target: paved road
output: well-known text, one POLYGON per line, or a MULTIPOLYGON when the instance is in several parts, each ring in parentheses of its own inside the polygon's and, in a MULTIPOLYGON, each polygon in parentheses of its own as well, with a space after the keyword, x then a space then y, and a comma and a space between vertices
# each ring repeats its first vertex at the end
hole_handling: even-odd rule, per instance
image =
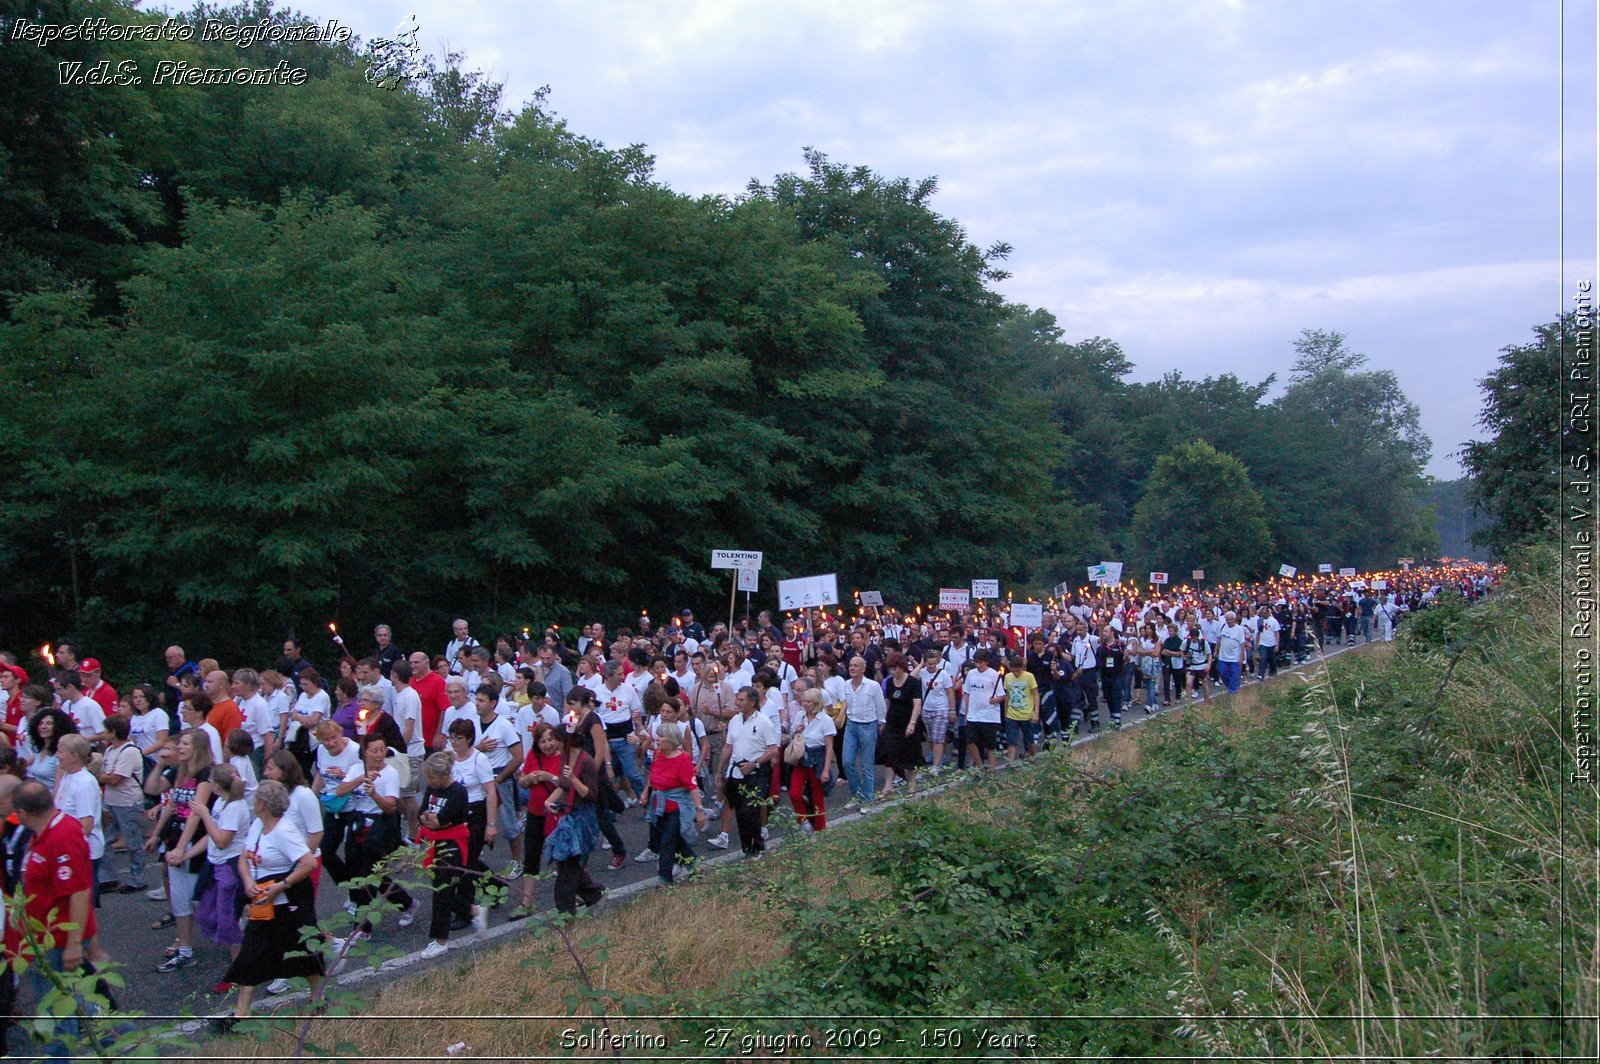
MULTIPOLYGON (((150 1015, 215 1014, 232 1004, 230 999, 212 995, 208 989, 219 980, 229 963, 225 949, 197 940, 195 964, 172 974, 157 973, 164 946, 173 941, 172 930, 152 930, 151 924, 165 915, 166 905, 138 895, 106 895, 100 911, 103 944, 122 965, 127 986, 120 996, 126 1007, 150 1015)), ((655 880, 655 863, 636 863, 633 857, 643 849, 648 832, 637 807, 620 816, 618 826, 629 852, 626 865, 616 873, 604 870, 611 852, 598 849, 590 861, 591 872, 607 886, 610 897, 645 889, 655 880)), ((428 899, 424 897, 417 921, 409 929, 395 926, 392 918, 377 930, 375 937, 382 944, 397 946, 410 955, 426 945, 428 899)), ((349 926, 341 910, 347 894, 327 879, 318 894, 319 916, 338 919, 338 926, 349 926)), ((514 902, 491 914, 489 940, 509 934, 538 933, 537 920, 505 924, 504 915, 514 902)), ((773 815, 770 830, 775 841, 793 827, 793 817, 773 815)), ((543 911, 552 908, 552 884, 547 880, 538 884, 536 903, 543 911)), ((501 870, 509 859, 503 843, 485 855, 492 870, 501 870)), ((1141 706, 1124 712, 1124 726, 1137 726, 1147 718, 1141 706)), ((842 782, 829 795, 835 808, 848 800, 848 790, 842 782)), ((453 947, 468 946, 473 939, 470 931, 451 936, 453 947)), ((401 963, 389 962, 383 974, 415 965, 415 957, 401 963)), ((703 856, 718 856, 703 841, 697 847, 703 856)), ((122 868, 122 854, 109 855, 116 868, 122 868)), ((830 814, 830 822, 854 819, 830 814)), ((1329 652, 1330 657, 1347 649, 1341 646, 1329 652)))

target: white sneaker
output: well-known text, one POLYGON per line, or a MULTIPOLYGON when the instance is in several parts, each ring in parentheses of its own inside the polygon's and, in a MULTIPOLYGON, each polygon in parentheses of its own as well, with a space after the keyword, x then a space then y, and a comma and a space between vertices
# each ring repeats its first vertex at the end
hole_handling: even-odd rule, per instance
POLYGON ((420 951, 420 956, 424 959, 429 959, 440 956, 448 952, 449 947, 447 943, 434 940, 430 940, 428 944, 420 951))
POLYGON ((720 849, 727 849, 729 846, 729 835, 725 832, 722 832, 707 840, 709 846, 720 849))
POLYGON ((164 887, 157 887, 145 892, 147 899, 155 901, 164 901, 167 897, 166 892, 164 887))
POLYGON ((346 902, 344 909, 347 913, 353 917, 358 915, 358 905, 352 900, 346 902))
POLYGON ((288 992, 291 988, 291 982, 287 979, 278 978, 272 981, 266 987, 266 993, 273 995, 278 995, 288 992))
POLYGON ((607 840, 603 840, 600 847, 604 850, 611 850, 612 848, 611 844, 607 840))
POLYGON ((413 923, 417 913, 418 903, 414 898, 411 903, 399 916, 397 922, 398 926, 403 928, 409 926, 413 923))
POLYGON ((484 934, 487 929, 488 912, 486 908, 480 905, 472 917, 472 924, 474 931, 480 935, 484 934))
POLYGON ((636 863, 646 863, 658 860, 658 854, 653 850, 646 848, 637 855, 634 859, 636 863))
POLYGON ((638 805, 638 801, 633 798, 629 797, 624 799, 625 809, 630 809, 638 805))
POLYGON ((769 831, 767 827, 763 826, 760 832, 762 840, 765 841, 769 839, 769 831))
POLYGON ((801 829, 803 833, 808 835, 815 834, 815 828, 812 822, 808 820, 801 824, 801 829))
POLYGON ((690 873, 689 869, 685 868, 682 864, 675 864, 673 870, 673 875, 674 881, 688 877, 690 873))
POLYGON ((503 874, 504 879, 513 881, 522 878, 524 870, 522 863, 516 860, 512 860, 508 864, 503 874))

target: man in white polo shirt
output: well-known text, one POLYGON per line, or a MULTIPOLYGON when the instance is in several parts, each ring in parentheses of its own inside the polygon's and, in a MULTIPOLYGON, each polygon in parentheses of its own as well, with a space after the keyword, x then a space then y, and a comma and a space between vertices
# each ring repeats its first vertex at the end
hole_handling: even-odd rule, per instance
POLYGON ((778 735, 770 719, 758 711, 757 697, 753 688, 745 687, 736 694, 735 700, 738 712, 727 724, 726 740, 718 766, 718 784, 728 806, 734 810, 742 850, 748 857, 763 853, 764 845, 761 835, 760 802, 769 793, 770 775, 778 756, 778 735))

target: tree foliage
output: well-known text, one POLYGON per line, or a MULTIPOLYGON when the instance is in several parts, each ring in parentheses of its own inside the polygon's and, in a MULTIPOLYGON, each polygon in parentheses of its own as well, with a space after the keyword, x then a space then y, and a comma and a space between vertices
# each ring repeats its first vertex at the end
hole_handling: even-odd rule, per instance
POLYGON ((1488 440, 1468 442, 1462 448, 1462 463, 1472 480, 1471 500, 1485 521, 1472 538, 1502 556, 1515 545, 1538 539, 1548 532, 1559 511, 1562 433, 1561 391, 1563 350, 1571 351, 1577 344, 1578 320, 1572 313, 1535 328, 1534 342, 1503 347, 1497 368, 1479 383, 1484 395, 1478 425, 1493 436, 1488 440))
MULTIPOLYGON (((933 206, 938 182, 890 177, 807 150, 801 170, 754 182, 740 198, 683 196, 658 181, 644 146, 609 147, 570 128, 540 92, 518 109, 504 106, 500 86, 447 55, 398 92, 369 85, 352 44, 262 41, 248 51, 195 39, 75 44, 63 51, 18 46, 0 104, 0 385, 19 398, 0 425, 1 561, 14 577, 0 593, 10 646, 78 634, 111 656, 147 649, 147 627, 229 654, 256 653, 288 632, 387 620, 401 631, 440 630, 460 612, 488 626, 574 620, 573 607, 616 612, 710 600, 726 585, 705 566, 711 546, 764 550, 763 582, 818 571, 904 598, 983 575, 1041 589, 1107 556, 1182 569, 1133 519, 1161 457, 1202 439, 1248 468, 1273 542, 1360 565, 1411 546, 1420 510, 1410 492, 1419 439, 1391 377, 1365 373, 1337 341, 1275 401, 1272 384, 1225 375, 1131 383, 1132 364, 1113 339, 1071 341, 1048 311, 1006 304, 996 292, 1008 247, 980 248, 933 206), (57 58, 268 66, 280 60, 308 69, 306 85, 275 90, 179 85, 84 90, 56 85, 57 58)), ((40 19, 130 24, 165 18, 117 0, 48 0, 40 19)), ((232 7, 196 6, 182 20, 314 22, 255 0, 232 7)))
POLYGON ((1166 567, 1181 574, 1204 567, 1210 579, 1220 581, 1258 578, 1266 574, 1271 561, 1272 537, 1266 519, 1264 502, 1252 484, 1248 469, 1234 457, 1220 452, 1203 439, 1179 445, 1158 459, 1134 514, 1131 535, 1142 551, 1140 569, 1166 567))

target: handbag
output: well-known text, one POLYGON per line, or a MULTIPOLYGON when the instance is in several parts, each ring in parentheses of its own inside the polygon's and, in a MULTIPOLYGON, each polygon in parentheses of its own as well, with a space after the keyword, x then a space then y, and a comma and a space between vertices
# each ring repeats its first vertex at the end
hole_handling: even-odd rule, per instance
POLYGON ((806 758, 806 746, 804 740, 804 732, 796 731, 785 748, 783 756, 784 763, 791 766, 799 765, 806 758))

